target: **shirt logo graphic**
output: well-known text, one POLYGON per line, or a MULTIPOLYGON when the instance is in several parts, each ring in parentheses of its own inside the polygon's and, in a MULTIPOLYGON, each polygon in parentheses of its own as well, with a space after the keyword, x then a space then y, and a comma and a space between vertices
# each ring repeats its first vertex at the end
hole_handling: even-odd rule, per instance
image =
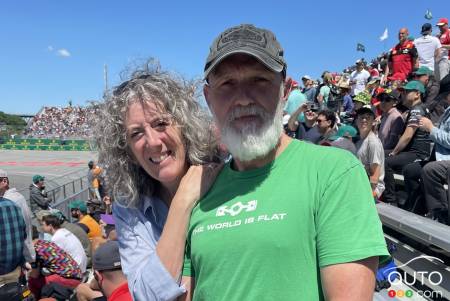
POLYGON ((257 206, 257 200, 252 200, 248 202, 246 203, 248 204, 244 204, 241 202, 236 203, 230 207, 226 206, 222 206, 218 208, 216 212, 216 216, 224 216, 228 214, 232 216, 235 216, 239 214, 244 210, 247 212, 250 212, 256 210, 257 206))

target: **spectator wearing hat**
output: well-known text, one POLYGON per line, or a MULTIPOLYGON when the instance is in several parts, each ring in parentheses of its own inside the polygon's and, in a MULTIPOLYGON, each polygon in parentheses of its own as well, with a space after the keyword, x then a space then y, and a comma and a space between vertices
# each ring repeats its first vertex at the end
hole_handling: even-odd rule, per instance
POLYGON ((315 102, 316 90, 316 89, 314 86, 314 82, 312 78, 308 75, 304 75, 302 78, 302 80, 304 88, 303 87, 302 92, 306 97, 308 102, 315 102))
POLYGON ((93 261, 94 277, 96 280, 100 289, 108 301, 133 301, 129 291, 127 279, 126 278, 122 271, 118 242, 116 241, 108 241, 99 247, 95 252, 93 256, 93 261))
POLYGON ((84 201, 78 200, 74 200, 69 205, 69 209, 70 207, 72 217, 78 219, 78 224, 85 225, 88 229, 88 237, 91 239, 95 237, 101 237, 101 228, 97 221, 90 216, 87 212, 87 207, 84 201))
POLYGON ((290 117, 288 122, 288 126, 289 130, 295 132, 295 136, 297 139, 307 141, 316 144, 321 140, 321 135, 319 131, 316 123, 318 115, 318 107, 316 103, 307 102, 301 105, 290 117), (298 121, 298 117, 301 113, 305 115, 304 121, 298 121))
MULTIPOLYGON (((285 105, 284 108, 284 114, 287 115, 292 115, 301 105, 307 101, 306 97, 300 90, 297 83, 291 79, 291 87, 290 92, 285 105)), ((302 121, 301 120, 303 116, 299 115, 298 117, 298 121, 302 121)))
POLYGON ((424 116, 429 116, 426 109, 421 100, 422 95, 425 91, 423 84, 418 81, 410 81, 402 88, 405 93, 403 99, 403 103, 409 110, 406 123, 406 127, 397 144, 392 151, 387 150, 388 156, 385 163, 385 183, 386 187, 383 199, 387 202, 397 203, 395 192, 394 172, 398 172, 402 173, 402 170, 406 165, 415 161, 422 161, 428 159, 430 155, 430 149, 431 141, 427 132, 417 127, 420 118, 424 116))
POLYGON ((341 125, 338 130, 337 133, 329 138, 330 142, 330 146, 331 146, 347 150, 356 156, 356 147, 352 140, 357 135, 357 131, 353 126, 347 125, 341 125))
POLYGON ((423 96, 423 102, 425 103, 429 103, 435 99, 439 92, 439 83, 440 82, 435 79, 434 72, 426 66, 422 66, 413 72, 413 80, 417 80, 421 82, 425 87, 426 90, 423 96))
POLYGON ((448 27, 448 18, 440 18, 437 24, 435 25, 439 27, 440 32, 437 36, 439 39, 443 49, 440 59, 435 63, 437 63, 436 70, 436 79, 439 81, 443 79, 449 72, 450 66, 448 58, 448 54, 450 49, 450 31, 448 27))
POLYGON ((103 171, 102 168, 97 165, 96 165, 94 161, 89 161, 88 164, 89 169, 88 176, 88 180, 90 184, 90 188, 93 193, 95 200, 96 198, 99 203, 102 199, 100 190, 103 184, 101 180, 101 175, 103 171))
POLYGON ((419 67, 425 66, 429 68, 430 70, 434 71, 435 63, 440 57, 441 49, 442 46, 438 38, 431 35, 432 33, 432 26, 429 22, 422 25, 421 32, 422 36, 414 40, 414 45, 416 46, 418 55, 419 67))
POLYGON ((352 88, 351 93, 352 97, 363 91, 365 91, 367 82, 370 77, 370 73, 366 70, 364 69, 365 65, 363 60, 359 60, 357 61, 356 62, 356 70, 351 73, 350 78, 350 83, 352 88))
POLYGON ((24 196, 18 192, 16 188, 11 188, 7 172, 0 169, 0 197, 13 201, 21 210, 24 220, 26 227, 26 233, 27 233, 25 241, 24 255, 26 262, 30 263, 35 261, 35 253, 34 248, 32 242, 32 215, 29 207, 24 196))
POLYGON ((388 63, 384 72, 385 76, 382 81, 382 85, 388 80, 399 80, 403 81, 408 78, 409 74, 412 72, 415 67, 418 67, 417 50, 412 40, 408 40, 409 32, 407 28, 403 28, 399 30, 398 38, 400 42, 389 51, 388 59, 388 63))
POLYGON ((380 126, 378 132, 378 136, 385 150, 390 150, 394 149, 403 133, 405 128, 405 123, 403 118, 401 114, 396 107, 396 104, 400 101, 401 93, 397 90, 392 90, 388 89, 376 95, 379 102, 379 107, 382 112, 380 126))
POLYGON ((87 264, 87 257, 84 250, 82 245, 78 238, 72 233, 66 229, 61 227, 61 220, 59 216, 51 215, 47 215, 42 217, 42 227, 43 231, 47 233, 52 235, 51 241, 55 243, 73 258, 78 264, 83 274, 86 270, 87 264))
POLYGON ((373 196, 379 199, 381 196, 385 188, 384 181, 384 170, 385 158, 383 146, 380 140, 373 131, 373 126, 375 118, 375 113, 369 108, 364 107, 356 111, 356 122, 361 139, 356 143, 357 155, 358 158, 362 163, 367 173, 372 188, 373 196))
POLYGON ((345 82, 341 82, 340 84, 339 82, 338 88, 340 88, 342 99, 342 108, 341 112, 343 112, 347 114, 349 114, 353 111, 354 105, 352 97, 350 95, 350 86, 345 82))
POLYGON ((49 208, 50 201, 51 201, 46 192, 45 189, 44 177, 40 175, 34 175, 32 179, 33 183, 30 186, 30 200, 31 210, 33 214, 35 214, 40 210, 48 210, 49 208))
POLYGON ((42 223, 43 217, 49 215, 53 215, 59 218, 61 223, 60 227, 67 230, 73 234, 80 242, 83 248, 87 258, 87 266, 90 266, 91 262, 91 243, 86 232, 77 224, 68 222, 66 218, 62 213, 62 212, 56 209, 49 210, 42 210, 37 212, 36 216, 39 222, 42 223))

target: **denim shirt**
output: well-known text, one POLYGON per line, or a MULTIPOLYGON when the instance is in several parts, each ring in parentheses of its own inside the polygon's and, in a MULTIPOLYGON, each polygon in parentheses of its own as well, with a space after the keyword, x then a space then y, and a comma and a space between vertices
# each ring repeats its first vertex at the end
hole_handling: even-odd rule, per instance
POLYGON ((143 197, 138 203, 135 208, 128 208, 116 203, 113 206, 113 210, 118 238, 122 265, 122 269, 128 280, 129 289, 135 301, 172 300, 184 293, 186 291, 172 276, 165 268, 156 252, 156 245, 161 235, 168 213, 168 207, 160 200, 154 197, 143 197))
POLYGON ((450 160, 450 107, 445 110, 439 123, 439 127, 433 127, 430 136, 431 140, 436 143, 435 144, 436 161, 450 160))

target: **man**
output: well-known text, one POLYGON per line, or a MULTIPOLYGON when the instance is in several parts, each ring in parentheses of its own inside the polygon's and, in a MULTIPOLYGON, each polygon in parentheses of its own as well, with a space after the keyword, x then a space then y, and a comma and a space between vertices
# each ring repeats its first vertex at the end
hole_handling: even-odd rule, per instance
POLYGON ((401 172, 406 165, 415 161, 423 161, 429 158, 430 154, 430 140, 427 132, 416 127, 421 117, 428 116, 428 113, 422 103, 421 96, 425 91, 423 84, 418 81, 410 81, 402 88, 405 92, 403 99, 403 105, 409 109, 409 111, 406 123, 406 128, 403 133, 394 149, 385 151, 388 155, 385 162, 385 182, 386 188, 383 197, 385 202, 393 203, 397 203, 395 192, 394 172, 401 172))
POLYGON ((327 110, 323 110, 318 113, 318 116, 316 122, 320 135, 319 144, 323 143, 328 141, 330 137, 336 134, 335 125, 336 127, 336 115, 334 112, 327 110))
POLYGON ((432 70, 425 66, 421 66, 421 67, 414 71, 413 74, 413 80, 417 80, 421 82, 425 86, 426 90, 423 97, 423 102, 429 104, 435 99, 439 92, 439 81, 436 81, 434 74, 432 70))
POLYGON ((318 94, 316 100, 319 104, 320 108, 325 109, 327 108, 329 99, 331 94, 331 90, 330 86, 332 82, 332 76, 330 72, 326 71, 322 74, 322 76, 323 84, 317 89, 319 89, 318 94))
POLYGON ((380 126, 378 132, 378 136, 385 150, 390 150, 394 149, 403 133, 405 128, 405 123, 401 114, 396 107, 397 103, 400 101, 401 95, 398 90, 393 90, 387 89, 377 95, 377 98, 379 102, 379 107, 382 112, 380 126))
POLYGON ((399 80, 403 81, 408 78, 409 74, 413 71, 413 69, 418 67, 417 54, 417 50, 413 42, 408 39, 409 33, 408 28, 401 28, 398 35, 399 40, 398 44, 390 50, 388 57, 388 63, 385 70, 385 76, 383 79, 382 84, 386 83, 387 80, 399 80))
POLYGON ((0 300, 22 300, 19 290, 19 278, 21 274, 21 267, 24 262, 23 252, 26 235, 26 226, 20 208, 11 201, 0 196, 0 282, 0 300))
POLYGON ((214 41, 205 66, 205 78, 204 95, 214 117, 222 138, 233 158, 223 169, 212 188, 193 210, 189 227, 183 283, 188 291, 186 298, 209 300, 324 300, 372 300, 378 256, 388 255, 366 174, 357 159, 348 152, 329 147, 322 147, 292 139, 282 133, 282 115, 286 66, 281 47, 271 31, 248 25, 241 25, 226 30, 214 41), (253 84, 259 78, 257 86, 253 84))
POLYGON ((420 67, 425 66, 429 68, 430 70, 434 71, 435 63, 440 56, 441 48, 442 47, 439 39, 431 35, 432 31, 432 25, 429 23, 425 23, 422 27, 421 32, 422 36, 414 40, 414 45, 417 47, 419 65, 420 67))
POLYGON ((314 86, 312 78, 308 75, 304 75, 302 78, 302 80, 304 88, 303 87, 302 92, 306 97, 308 102, 315 102, 316 90, 316 89, 314 86))
POLYGON ((449 72, 450 67, 450 63, 448 59, 448 55, 450 48, 450 31, 448 27, 448 18, 441 18, 436 25, 439 27, 440 32, 437 36, 439 39, 443 49, 441 55, 440 59, 437 60, 437 64, 435 72, 437 81, 441 81, 449 72))
POLYGON ((24 220, 26 227, 26 237, 24 251, 24 257, 27 263, 31 263, 35 261, 35 253, 34 248, 32 242, 32 215, 29 208, 27 203, 25 197, 16 190, 16 188, 10 188, 9 184, 9 179, 6 171, 0 169, 0 197, 13 201, 21 210, 22 216, 24 220))
POLYGON ((66 218, 59 210, 55 209, 45 210, 39 211, 36 215, 37 219, 41 224, 43 221, 43 217, 48 215, 52 215, 57 216, 61 223, 60 227, 65 229, 71 232, 81 243, 87 258, 87 264, 89 267, 91 260, 91 243, 86 232, 77 224, 69 223, 66 218))
POLYGON ((51 241, 55 243, 71 256, 78 264, 83 274, 86 270, 87 262, 87 258, 81 243, 76 236, 66 229, 61 228, 61 222, 60 218, 54 215, 47 215, 42 217, 42 225, 43 231, 47 233, 52 235, 51 241))
POLYGON ((89 169, 88 176, 88 180, 90 184, 90 187, 93 192, 94 196, 97 200, 99 202, 102 200, 100 191, 102 183, 100 177, 101 177, 102 169, 98 166, 96 165, 94 161, 89 161, 88 164, 89 169))
POLYGON ((370 73, 366 70, 364 68, 364 61, 360 60, 359 60, 357 61, 356 62, 356 70, 351 73, 350 79, 350 83, 352 88, 351 95, 354 96, 358 94, 360 92, 365 91, 367 82, 370 77, 370 73))
POLYGON ((34 175, 32 179, 33 183, 30 186, 30 204, 32 213, 35 214, 40 210, 48 210, 51 201, 48 197, 46 192, 45 189, 44 177, 40 175, 34 175))
POLYGON ((375 113, 369 108, 361 108, 356 112, 357 114, 356 122, 361 138, 356 144, 357 152, 357 156, 365 168, 372 188, 373 195, 376 199, 380 198, 384 190, 384 151, 383 146, 380 140, 373 131, 373 125, 375 118, 375 113))
POLYGON ((305 103, 300 106, 290 117, 288 122, 288 126, 289 130, 296 133, 295 137, 300 140, 307 141, 316 144, 320 142, 322 134, 320 134, 316 123, 318 115, 317 113, 318 109, 317 105, 313 103, 305 103), (304 122, 298 122, 298 115, 304 113, 305 118, 304 122))
POLYGON ((87 234, 89 238, 100 237, 102 236, 101 229, 100 225, 98 224, 96 220, 91 217, 87 212, 87 206, 83 201, 79 200, 74 200, 69 205, 71 212, 72 217, 76 218, 81 226, 85 225, 88 230, 87 234))
MULTIPOLYGON (((291 89, 287 100, 284 109, 284 114, 288 115, 292 115, 301 105, 307 101, 307 99, 305 95, 301 92, 298 86, 299 85, 294 85, 291 89)), ((301 117, 302 116, 298 115, 298 121, 301 121, 301 117)))
MULTIPOLYGON (((410 185, 415 185, 410 189, 419 188, 418 179, 422 178, 427 210, 430 217, 437 220, 442 223, 446 224, 449 222, 448 217, 448 202, 447 193, 442 184, 448 184, 448 173, 450 169, 450 108, 447 108, 442 116, 438 126, 434 126, 430 119, 423 117, 419 121, 418 126, 430 134, 430 138, 434 142, 435 160, 426 164, 422 170, 422 164, 413 163, 404 168, 409 171, 410 185)), ((440 95, 450 104, 450 75, 447 75, 441 82, 440 95)))
POLYGON ((131 301, 132 299, 128 286, 127 280, 122 271, 118 243, 117 241, 107 241, 96 250, 93 256, 93 262, 94 276, 100 289, 107 298, 108 301, 131 301))
POLYGON ((350 115, 352 113, 354 106, 353 100, 349 93, 350 89, 350 87, 347 83, 343 82, 338 85, 338 88, 340 88, 342 100, 342 104, 340 104, 342 108, 341 112, 345 113, 348 115, 350 115))

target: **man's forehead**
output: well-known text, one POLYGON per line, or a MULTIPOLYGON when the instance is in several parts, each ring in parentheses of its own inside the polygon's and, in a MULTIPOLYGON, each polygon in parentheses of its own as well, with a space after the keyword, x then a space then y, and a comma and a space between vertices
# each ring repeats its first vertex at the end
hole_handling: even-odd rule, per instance
POLYGON ((400 29, 399 33, 403 33, 401 34, 405 33, 408 33, 408 29, 403 28, 401 29, 400 29))

